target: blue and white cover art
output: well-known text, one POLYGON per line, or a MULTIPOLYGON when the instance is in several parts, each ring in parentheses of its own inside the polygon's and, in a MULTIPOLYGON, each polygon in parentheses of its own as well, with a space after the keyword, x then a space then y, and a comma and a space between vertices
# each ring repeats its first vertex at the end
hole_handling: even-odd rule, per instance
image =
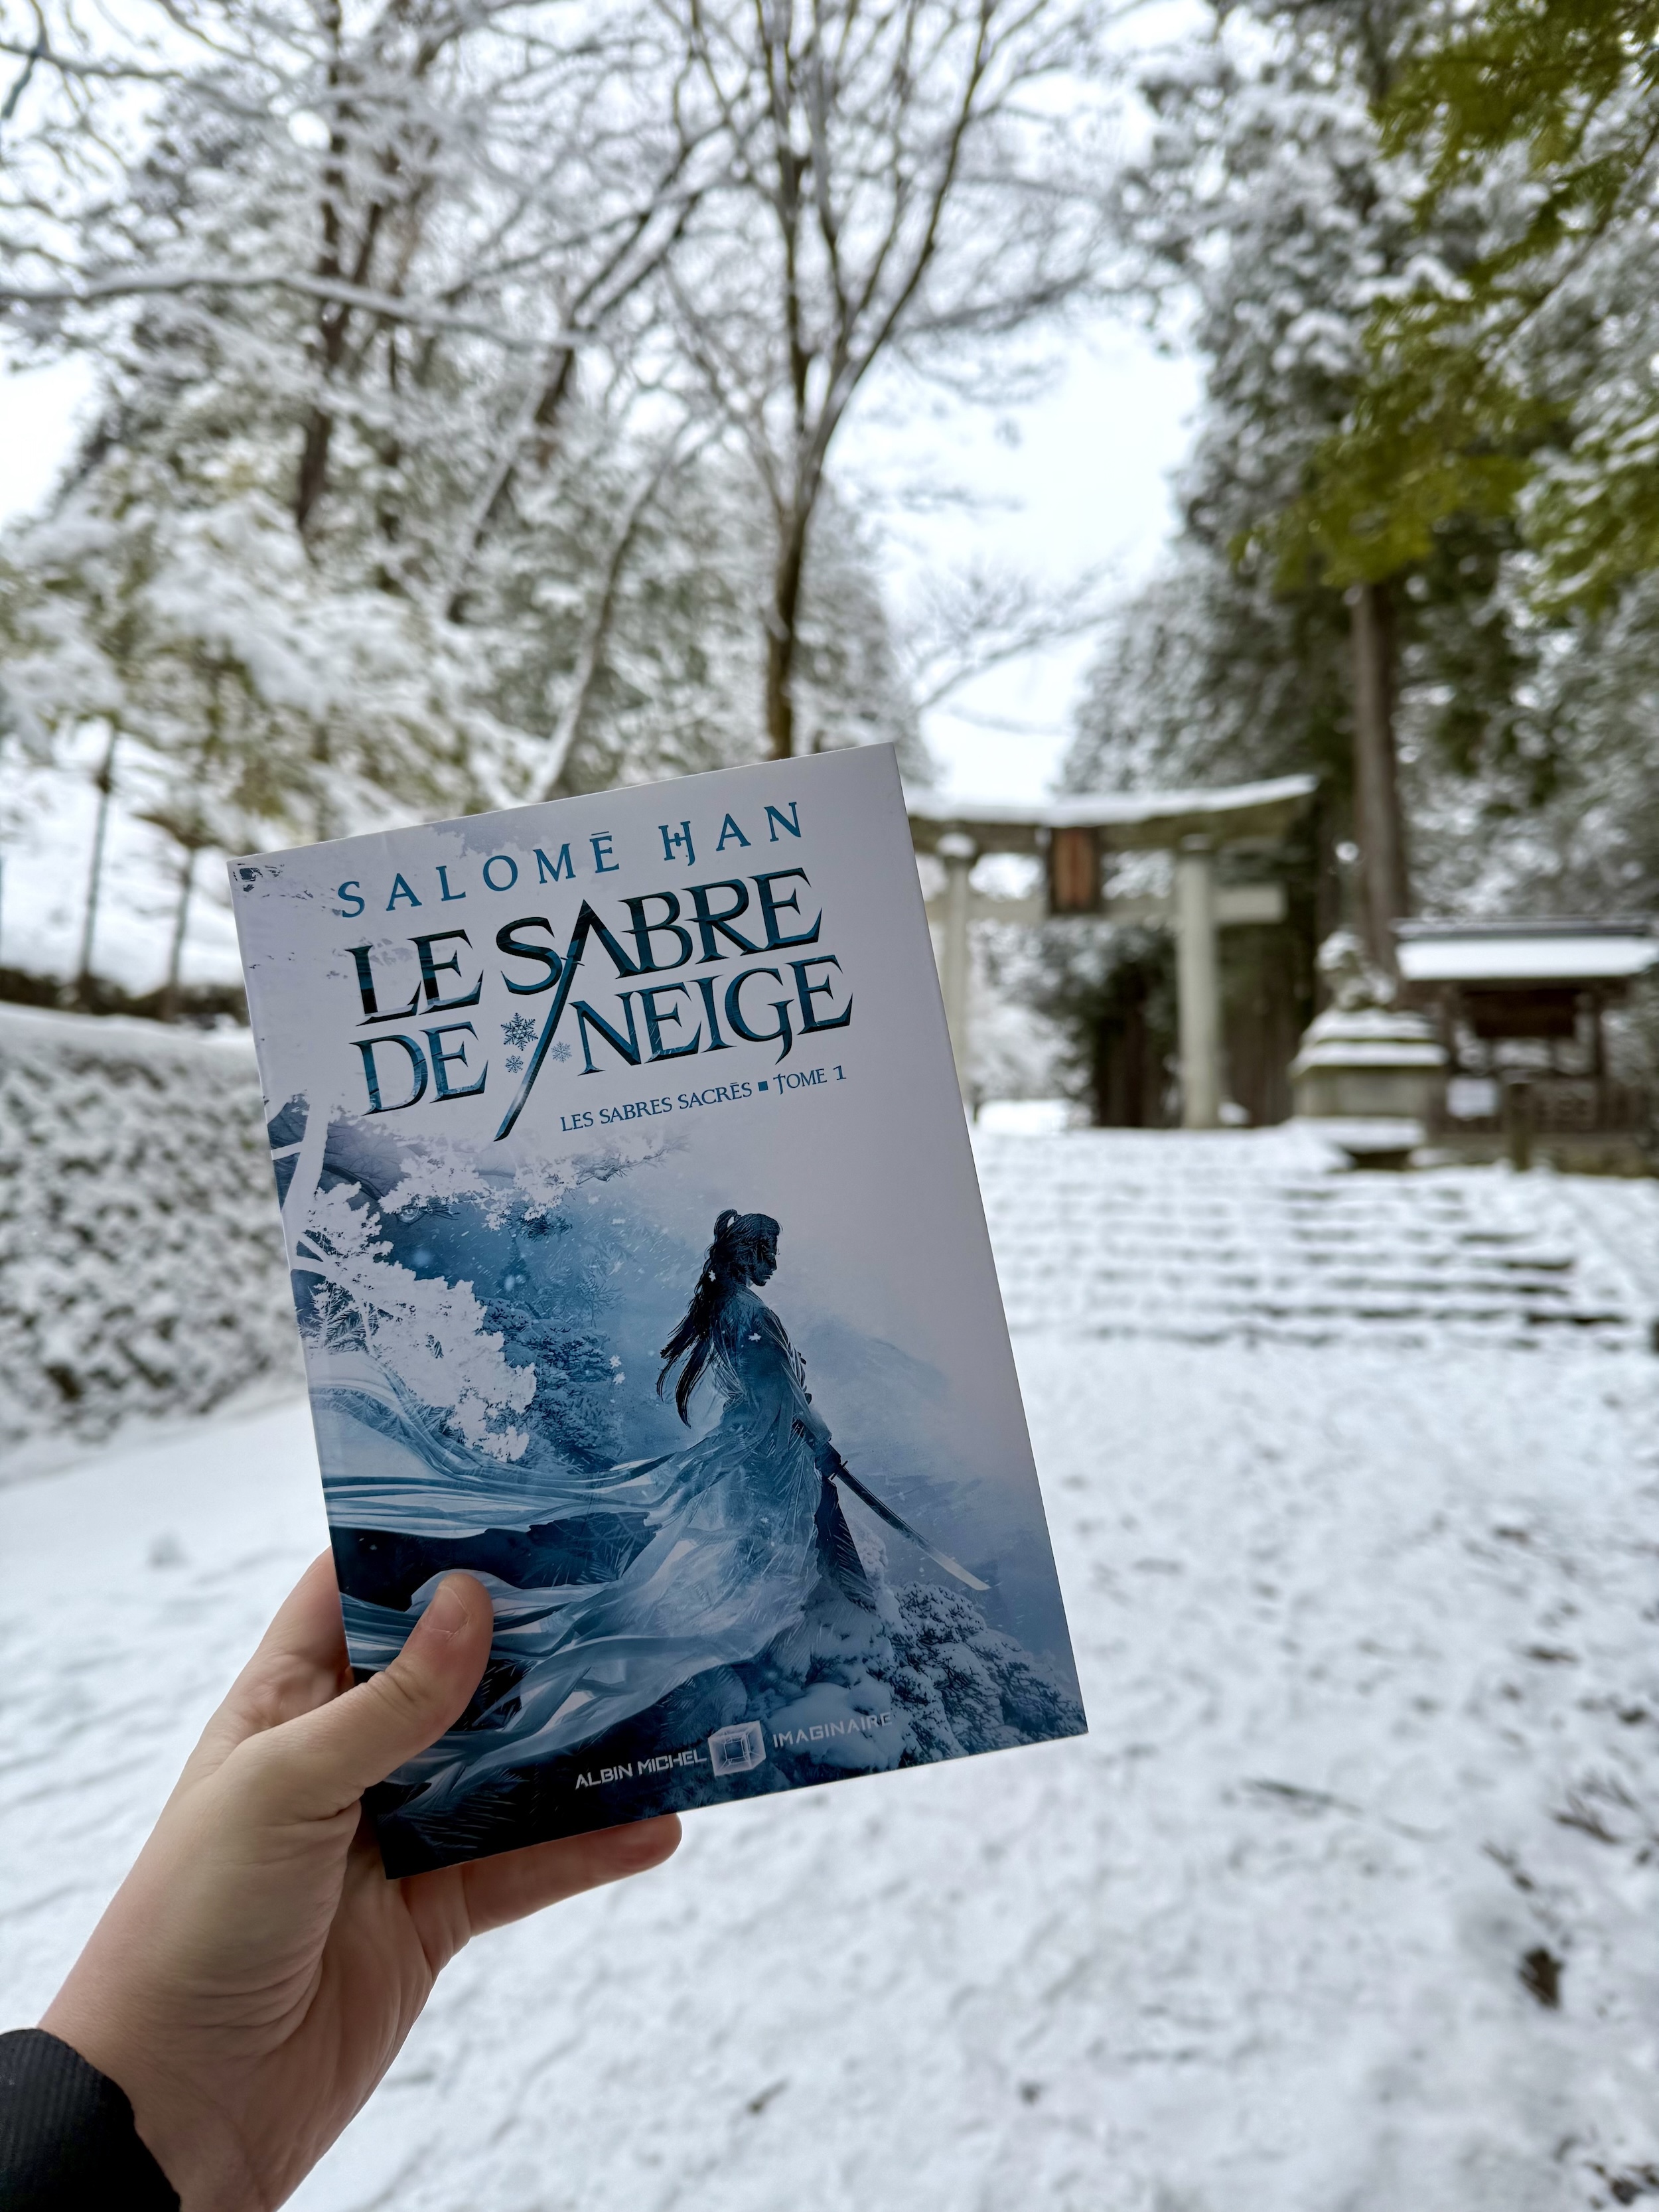
POLYGON ((459 1725, 370 1797, 388 1871, 397 1875, 650 1814, 1073 1735, 1085 1723, 977 1191, 893 755, 877 748, 690 778, 248 860, 231 874, 349 1650, 360 1671, 391 1660, 445 1573, 464 1566, 490 1592, 496 1626, 486 1676, 459 1725))

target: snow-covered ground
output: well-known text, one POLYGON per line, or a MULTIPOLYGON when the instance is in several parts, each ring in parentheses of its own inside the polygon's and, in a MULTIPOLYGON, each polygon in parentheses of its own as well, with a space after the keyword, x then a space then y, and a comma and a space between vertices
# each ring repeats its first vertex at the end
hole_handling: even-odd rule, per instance
MULTIPOLYGON (((1348 1228, 1309 1236, 1304 1188, 1271 1144, 1080 1138, 1002 1139, 983 1149, 1027 1397, 1093 1729, 1089 1739, 698 1814, 666 1870, 481 1942, 457 1963, 376 2101, 296 2201, 307 2212, 1558 2212, 1659 2196, 1659 1660, 1653 1625, 1659 1460, 1659 1365, 1637 1325, 1542 1329, 1492 1326, 1489 1285, 1459 1322, 1455 1257, 1509 1253, 1516 1281, 1581 1280, 1587 1311, 1608 1287, 1569 1184, 1475 1180, 1437 1243, 1395 1218, 1383 1251, 1419 1250, 1427 1291, 1342 1291, 1339 1326, 1307 1328, 1344 1241, 1363 1278, 1367 1208, 1438 1207, 1468 1178, 1334 1181, 1348 1228), (1187 1279, 1211 1285, 1198 1342, 1133 1235, 1056 1324, 1040 1285, 1073 1270, 1088 1220, 1104 1243, 1123 1188, 1150 1176, 1188 1224, 1187 1279), (1215 1232, 1220 1163, 1245 1197, 1231 1219, 1288 1224, 1256 1289, 1228 1288, 1239 1257, 1215 1232), (1443 1322, 1401 1326, 1399 1306, 1450 1279, 1443 1322)), ((202 1716, 323 1530, 304 1409, 294 1405, 112 1452, 0 1495, 0 1989, 8 2022, 37 2012, 137 1843, 202 1716)), ((1596 1200, 1618 1224, 1651 1224, 1651 1190, 1596 1200)))

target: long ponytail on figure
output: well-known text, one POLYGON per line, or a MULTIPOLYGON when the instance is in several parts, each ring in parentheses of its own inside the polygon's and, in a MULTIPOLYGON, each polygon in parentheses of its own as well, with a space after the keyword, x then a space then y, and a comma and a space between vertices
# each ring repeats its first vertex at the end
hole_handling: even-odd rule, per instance
POLYGON ((665 1362, 658 1377, 657 1392, 660 1397, 676 1365, 684 1360, 674 1391, 675 1404, 683 1421, 690 1425, 690 1401, 709 1362, 715 1324, 724 1303, 744 1280, 762 1244, 776 1241, 781 1225, 770 1217, 762 1214, 742 1215, 729 1208, 720 1212, 714 1224, 714 1237, 686 1313, 660 1353, 665 1362))

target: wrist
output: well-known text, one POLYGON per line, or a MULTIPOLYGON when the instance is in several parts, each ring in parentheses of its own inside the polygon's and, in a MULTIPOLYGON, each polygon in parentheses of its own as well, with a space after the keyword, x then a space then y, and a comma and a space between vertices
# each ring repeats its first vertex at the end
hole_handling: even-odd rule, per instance
POLYGON ((180 2212, 254 2212, 264 2204, 241 2146, 222 2111, 170 2066, 157 2039, 131 2030, 104 2007, 67 1985, 42 2017, 41 2028, 76 2051, 126 2097, 137 2136, 179 2198, 180 2212))

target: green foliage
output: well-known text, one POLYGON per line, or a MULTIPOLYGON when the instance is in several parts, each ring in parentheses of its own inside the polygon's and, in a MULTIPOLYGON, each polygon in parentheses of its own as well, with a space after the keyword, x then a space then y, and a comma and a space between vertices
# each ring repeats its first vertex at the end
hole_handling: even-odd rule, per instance
POLYGON ((1648 0, 1488 0, 1447 40, 1414 54, 1391 92, 1383 113, 1385 142, 1392 150, 1433 141, 1431 187, 1438 193, 1471 179, 1493 155, 1520 143, 1543 187, 1510 258, 1520 264, 1589 228, 1601 228, 1616 216, 1637 174, 1654 151, 1653 117, 1642 105, 1659 91, 1659 3, 1648 0), (1611 138, 1599 127, 1613 121, 1611 138))
POLYGON ((1412 55, 1378 112, 1384 151, 1421 165, 1417 218, 1424 248, 1401 283, 1377 300, 1366 335, 1366 368, 1347 418, 1316 455, 1307 490, 1273 533, 1276 554, 1292 574, 1315 570, 1337 583, 1386 577, 1428 557, 1437 534, 1455 520, 1515 519, 1535 559, 1532 598, 1551 611, 1605 612, 1626 581, 1659 564, 1659 388, 1654 372, 1652 190, 1659 164, 1659 4, 1644 0, 1498 0, 1412 55))
POLYGON ((1414 304, 1379 309, 1367 346, 1381 371, 1361 386, 1347 422, 1322 445, 1312 464, 1309 492, 1260 526, 1255 538, 1277 556, 1283 581, 1303 586, 1317 580, 1337 588, 1389 580, 1435 560, 1441 535, 1451 523, 1505 523, 1512 518, 1532 473, 1532 457, 1550 431, 1553 410, 1519 393, 1480 352, 1437 327, 1438 302, 1419 312, 1414 304))

